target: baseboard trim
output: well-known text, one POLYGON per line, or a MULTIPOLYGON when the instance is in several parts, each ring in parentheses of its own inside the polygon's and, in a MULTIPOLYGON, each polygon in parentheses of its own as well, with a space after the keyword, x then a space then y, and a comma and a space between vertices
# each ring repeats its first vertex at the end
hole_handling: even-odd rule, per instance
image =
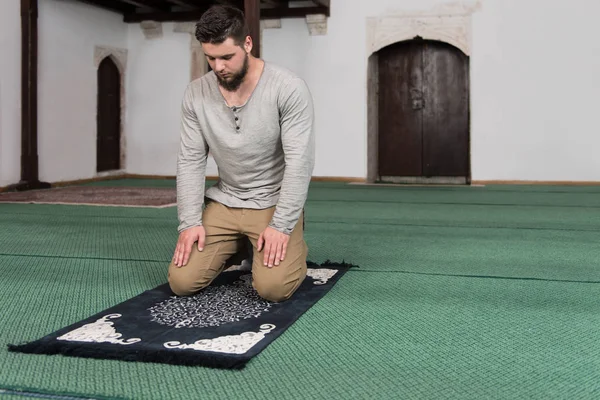
POLYGON ((522 180, 473 180, 472 183, 474 185, 537 185, 560 186, 600 186, 600 181, 544 181, 522 180))
MULTIPOLYGON (((600 181, 541 181, 519 180, 473 180, 470 186, 501 185, 536 185, 559 186, 600 186, 600 181)), ((52 182, 51 187, 57 187, 70 186, 110 180, 129 179, 152 179, 161 180, 176 179, 176 176, 166 175, 155 175, 133 174, 123 173, 123 174, 103 176, 85 179, 65 181, 52 182)), ((368 184, 365 178, 349 177, 326 177, 318 176, 311 179, 312 182, 336 182, 358 184, 368 184)), ((206 180, 218 180, 218 176, 207 176, 206 180)), ((0 187, 0 193, 7 190, 8 186, 0 187)), ((391 184, 383 184, 382 185, 388 186, 391 184)))
MULTIPOLYGON (((121 174, 114 174, 84 179, 64 181, 51 182, 51 187, 58 187, 71 186, 91 183, 105 181, 125 179, 143 179, 166 180, 173 180, 177 177, 173 175, 155 175, 135 174, 123 173, 121 174)), ((346 177, 312 177, 311 182, 331 182, 354 183, 363 183, 367 181, 363 178, 346 177)), ((205 180, 218 180, 218 176, 207 176, 205 180)), ((8 187, 0 187, 0 193, 8 189, 8 187)))
MULTIPOLYGON (((366 178, 350 177, 328 177, 316 176, 311 178, 311 182, 366 182, 366 178)), ((133 174, 125 174, 118 177, 118 178, 123 179, 176 179, 176 176, 147 175, 133 174)), ((209 175, 211 176, 206 176, 206 180, 218 180, 220 177, 209 175)))
POLYGON ((320 176, 318 177, 312 177, 311 180, 313 182, 332 182, 353 183, 362 183, 366 182, 366 178, 350 177, 326 177, 320 176))
POLYGON ((450 177, 438 176, 430 177, 408 176, 380 176, 380 183, 384 183, 412 185, 416 184, 421 185, 427 184, 434 185, 466 185, 468 181, 468 177, 450 177))

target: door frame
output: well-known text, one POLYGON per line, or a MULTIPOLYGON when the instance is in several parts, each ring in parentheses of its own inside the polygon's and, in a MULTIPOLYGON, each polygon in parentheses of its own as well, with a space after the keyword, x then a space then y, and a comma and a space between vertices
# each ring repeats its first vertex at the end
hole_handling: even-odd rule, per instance
MULTIPOLYGON (((378 51, 371 54, 368 59, 367 70, 367 179, 367 183, 378 183, 382 178, 379 172, 379 79, 379 56, 378 51)), ((468 166, 466 179, 454 177, 385 177, 386 181, 394 183, 417 184, 471 184, 471 101, 471 64, 469 61, 468 66, 468 121, 468 166)), ((412 39, 401 41, 423 40, 421 36, 417 36, 412 39)), ((462 50, 448 42, 460 52, 462 50)), ((470 55, 464 54, 470 59, 470 55)))
MULTIPOLYGON (((405 10, 399 9, 388 11, 384 14, 366 18, 367 74, 367 183, 374 183, 379 180, 378 161, 378 93, 379 84, 378 57, 378 51, 386 46, 399 42, 416 39, 422 39, 442 42, 452 45, 464 53, 470 60, 472 47, 472 15, 483 8, 481 0, 469 0, 461 2, 447 3, 435 5, 429 9, 405 10)), ((472 160, 471 153, 472 122, 471 115, 472 102, 471 89, 471 62, 469 62, 469 132, 468 184, 470 184, 472 175, 471 164, 472 160)))
POLYGON ((119 132, 120 138, 120 170, 97 172, 96 148, 95 148, 98 135, 96 122, 94 124, 94 173, 96 177, 102 177, 125 174, 126 168, 126 138, 125 131, 126 105, 126 88, 125 84, 127 60, 127 50, 113 47, 101 46, 96 46, 94 50, 94 59, 96 92, 94 98, 94 111, 97 118, 97 112, 98 108, 97 99, 99 89, 97 86, 97 78, 99 65, 105 58, 110 57, 119 70, 120 78, 120 128, 119 132))

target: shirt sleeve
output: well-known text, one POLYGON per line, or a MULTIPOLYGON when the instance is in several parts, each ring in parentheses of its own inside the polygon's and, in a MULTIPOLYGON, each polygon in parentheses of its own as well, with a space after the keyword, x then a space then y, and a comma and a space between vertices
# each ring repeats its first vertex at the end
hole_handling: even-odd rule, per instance
POLYGON ((302 212, 307 196, 308 190, 314 167, 315 155, 314 109, 312 96, 305 82, 299 78, 294 78, 281 91, 279 104, 282 148, 284 153, 285 168, 278 202, 269 226, 283 233, 291 234, 302 212))
POLYGON ((208 146, 202 133, 194 106, 193 93, 189 85, 184 94, 181 110, 180 145, 178 154, 176 179, 178 216, 179 222, 178 231, 179 233, 191 227, 202 225, 202 215, 204 200, 208 146))

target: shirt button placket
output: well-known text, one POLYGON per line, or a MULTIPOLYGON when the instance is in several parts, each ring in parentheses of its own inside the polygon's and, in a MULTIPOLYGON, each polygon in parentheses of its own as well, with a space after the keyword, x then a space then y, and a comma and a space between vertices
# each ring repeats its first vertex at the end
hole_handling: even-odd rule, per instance
POLYGON ((240 131, 239 118, 237 112, 238 109, 235 107, 233 107, 234 118, 236 127, 236 132, 239 133, 240 131))

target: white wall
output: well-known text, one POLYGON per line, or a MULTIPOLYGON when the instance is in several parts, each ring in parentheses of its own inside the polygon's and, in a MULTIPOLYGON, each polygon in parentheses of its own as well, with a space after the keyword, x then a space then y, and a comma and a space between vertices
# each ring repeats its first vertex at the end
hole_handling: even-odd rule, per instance
POLYGON ((21 135, 20 110, 20 81, 21 49, 20 38, 21 34, 20 25, 20 0, 3 0, 0 6, 0 49, 1 53, 0 60, 0 187, 19 182, 20 176, 21 135))
MULTIPOLYGON (((549 2, 545 0, 482 0, 482 9, 473 15, 473 50, 471 59, 472 121, 472 173, 475 180, 587 180, 600 181, 600 123, 596 115, 598 109, 597 96, 600 90, 600 26, 597 22, 600 5, 596 0, 582 0, 549 2)), ((380 16, 394 10, 426 10, 445 1, 402 0, 373 0, 353 3, 351 8, 333 0, 326 36, 308 36, 305 23, 301 20, 283 20, 282 29, 264 31, 264 57, 293 69, 307 79, 316 99, 318 138, 316 175, 366 177, 366 72, 368 55, 366 49, 366 18, 380 16), (344 153, 336 151, 343 142, 344 153)))
MULTIPOLYGON (((482 0, 482 8, 473 15, 473 46, 471 60, 471 108, 472 172, 474 180, 579 180, 600 181, 600 124, 595 117, 597 94, 600 90, 600 24, 595 23, 600 4, 592 0, 550 2, 543 0, 482 0)), ((40 179, 50 181, 90 178, 95 175, 96 70, 93 64, 94 45, 128 48, 125 133, 127 138, 127 173, 175 175, 181 98, 190 76, 189 34, 173 33, 173 24, 163 24, 163 39, 145 39, 138 24, 123 24, 119 15, 70 0, 40 0, 40 100, 39 109, 40 179)), ((341 0, 333 0, 326 36, 310 36, 304 19, 284 19, 281 29, 264 30, 262 42, 264 59, 294 70, 307 81, 314 95, 317 114, 317 159, 314 175, 365 178, 366 174, 367 112, 366 88, 367 72, 366 19, 398 10, 425 10, 448 0, 371 0, 367 2, 353 2, 351 7, 341 0)), ((17 182, 19 175, 20 139, 20 39, 18 0, 4 0, 0 14, 0 37, 3 53, 0 63, 0 185, 17 182)), ((211 163, 208 174, 216 174, 216 167, 211 163)))
MULTIPOLYGON (((129 24, 128 29, 128 46, 129 50, 128 63, 127 106, 127 172, 133 174, 156 175, 167 175, 172 176, 176 174, 177 153, 179 149, 179 133, 181 104, 184 92, 191 79, 190 65, 191 61, 191 35, 187 33, 174 32, 174 23, 162 23, 162 38, 146 39, 139 24, 129 24)), ((211 158, 207 171, 208 175, 217 175, 217 169, 211 158)))
MULTIPOLYGON (((283 19, 281 29, 266 29, 263 33, 263 58, 291 69, 307 81, 314 96, 317 115, 317 157, 314 176, 366 177, 366 29, 366 16, 384 12, 386 6, 397 4, 397 0, 357 2, 348 7, 339 0, 333 0, 332 15, 328 22, 328 34, 324 36, 310 36, 304 19, 283 19), (342 143, 345 151, 339 151, 342 143)), ((163 24, 163 39, 145 40, 138 24, 131 24, 129 31, 129 66, 127 146, 128 173, 174 175, 176 171, 176 155, 179 137, 179 113, 182 95, 189 78, 190 55, 188 34, 173 33, 173 24, 163 24), (157 77, 169 76, 170 80, 160 82, 157 77)), ((217 171, 214 162, 209 162, 208 175, 215 175, 217 171)), ((422 4, 423 0, 411 0, 412 5, 422 4)))
POLYGON ((121 15, 72 0, 41 0, 39 4, 39 94, 38 116, 39 174, 40 180, 51 182, 91 178, 96 175, 96 133, 97 69, 94 64, 94 50, 96 45, 123 48, 127 48, 127 25, 123 23, 121 15))
POLYGON ((387 15, 398 10, 411 10, 428 9, 445 1, 427 0, 376 0, 352 2, 352 6, 341 0, 332 0, 331 5, 331 14, 327 23, 327 34, 322 36, 310 36, 304 19, 283 19, 281 29, 271 29, 263 31, 263 57, 267 60, 284 66, 294 71, 306 80, 311 90, 315 101, 317 134, 315 176, 329 176, 366 178, 367 172, 367 62, 370 55, 367 51, 367 18, 387 15))
POLYGON ((472 147, 473 179, 600 181, 600 122, 598 118, 598 94, 600 90, 600 28, 597 17, 600 12, 600 3, 594 0, 552 1, 536 0, 485 0, 481 11, 475 15, 472 67, 472 147))
MULTIPOLYGON (((600 180, 600 158, 596 154, 600 144, 600 125, 594 114, 597 94, 600 88, 600 44, 600 24, 595 23, 600 4, 592 0, 549 2, 542 0, 482 0, 482 8, 473 15, 473 46, 471 58, 471 137, 472 177, 476 180, 600 180)), ((283 19, 281 29, 268 29, 263 32, 263 57, 267 60, 288 67, 306 79, 314 95, 317 114, 317 157, 314 176, 366 177, 367 153, 367 110, 366 91, 367 69, 366 18, 385 15, 396 10, 426 10, 451 1, 435 0, 372 0, 368 2, 353 2, 351 7, 339 0, 333 0, 326 36, 310 36, 304 19, 283 19)), ((135 71, 135 87, 130 89, 130 137, 136 146, 128 147, 131 173, 173 174, 175 170, 179 105, 189 71, 188 38, 181 34, 172 34, 172 28, 166 25, 164 43, 144 41, 138 28, 130 27, 130 46, 141 57, 135 71), (150 90, 160 72, 173 76, 169 84, 160 83, 160 96, 142 96, 143 90, 150 90)))

